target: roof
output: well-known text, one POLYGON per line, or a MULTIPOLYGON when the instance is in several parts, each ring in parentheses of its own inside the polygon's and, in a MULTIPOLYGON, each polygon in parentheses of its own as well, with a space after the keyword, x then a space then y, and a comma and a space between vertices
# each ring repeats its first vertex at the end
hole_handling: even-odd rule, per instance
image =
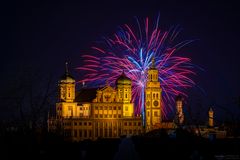
POLYGON ((95 100, 98 88, 83 88, 78 92, 77 92, 75 100, 77 102, 92 102, 94 98, 95 100))
POLYGON ((116 83, 119 84, 131 84, 131 79, 126 76, 124 72, 124 70, 120 77, 118 77, 116 83))
POLYGON ((182 101, 183 99, 183 98, 180 94, 176 96, 176 101, 182 101))

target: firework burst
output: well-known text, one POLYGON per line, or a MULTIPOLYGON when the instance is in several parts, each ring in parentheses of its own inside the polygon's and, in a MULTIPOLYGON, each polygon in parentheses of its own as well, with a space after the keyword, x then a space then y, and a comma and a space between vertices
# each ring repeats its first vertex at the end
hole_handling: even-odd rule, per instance
POLYGON ((82 55, 83 61, 83 66, 77 68, 87 72, 79 82, 86 82, 92 85, 101 85, 106 83, 106 81, 110 84, 114 84, 117 78, 121 75, 124 69, 126 75, 132 80, 133 101, 135 104, 135 114, 144 113, 144 93, 147 76, 147 71, 151 64, 151 58, 155 58, 156 67, 159 72, 159 78, 162 90, 162 97, 163 115, 166 116, 172 110, 175 105, 173 104, 176 95, 181 94, 186 97, 185 89, 193 86, 194 83, 190 76, 195 73, 191 70, 195 67, 191 64, 191 59, 183 56, 178 51, 179 49, 192 41, 193 40, 188 40, 178 43, 174 43, 174 40, 179 33, 178 27, 174 27, 167 31, 160 30, 159 23, 159 16, 156 20, 155 25, 150 26, 149 20, 147 17, 141 24, 137 18, 136 21, 136 25, 132 26, 125 24, 120 27, 118 31, 108 38, 103 38, 102 42, 91 48, 94 51, 90 54, 82 55))

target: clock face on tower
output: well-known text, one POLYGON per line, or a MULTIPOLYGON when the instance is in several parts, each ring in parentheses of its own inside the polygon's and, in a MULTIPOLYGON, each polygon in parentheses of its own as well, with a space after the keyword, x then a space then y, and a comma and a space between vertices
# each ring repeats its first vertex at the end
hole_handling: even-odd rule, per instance
POLYGON ((156 108, 159 104, 159 102, 155 100, 153 103, 156 108))

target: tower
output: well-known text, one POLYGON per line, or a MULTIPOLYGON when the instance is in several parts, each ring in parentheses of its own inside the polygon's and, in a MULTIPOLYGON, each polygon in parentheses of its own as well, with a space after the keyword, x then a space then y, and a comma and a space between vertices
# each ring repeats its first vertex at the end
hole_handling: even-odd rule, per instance
POLYGON ((117 79, 116 84, 117 82, 117 97, 118 101, 123 103, 123 116, 126 117, 133 116, 134 112, 133 103, 131 102, 132 96, 132 83, 131 79, 127 77, 123 71, 121 76, 117 79))
POLYGON ((68 68, 68 64, 66 61, 65 68, 66 66, 65 70, 65 74, 61 77, 61 81, 60 79, 58 86, 59 86, 59 100, 62 102, 73 102, 73 101, 75 98, 75 81, 73 77, 69 74, 68 68))
POLYGON ((183 100, 182 96, 178 95, 176 98, 176 117, 177 123, 178 125, 182 125, 184 121, 183 105, 183 100))
POLYGON ((161 127, 161 95, 162 89, 161 91, 160 83, 158 79, 158 71, 155 66, 155 60, 153 57, 152 61, 152 65, 149 69, 148 72, 148 77, 146 85, 145 94, 145 114, 146 120, 145 118, 146 124, 145 122, 146 127, 146 131, 151 131, 152 129, 161 127))
POLYGON ((77 107, 77 103, 75 101, 74 103, 75 97, 75 81, 73 77, 69 74, 68 68, 68 64, 66 61, 65 68, 65 74, 63 75, 58 83, 58 88, 59 92, 58 95, 59 101, 56 105, 56 112, 58 117, 71 117, 76 116, 77 112, 76 105, 77 107))
POLYGON ((211 107, 210 108, 208 112, 209 120, 209 124, 208 122, 209 127, 213 127, 214 125, 214 121, 213 117, 214 113, 211 107))

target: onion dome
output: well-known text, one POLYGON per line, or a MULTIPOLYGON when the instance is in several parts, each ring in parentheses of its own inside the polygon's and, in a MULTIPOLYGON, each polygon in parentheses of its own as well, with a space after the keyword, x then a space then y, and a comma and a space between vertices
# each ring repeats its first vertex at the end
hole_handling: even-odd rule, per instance
POLYGON ((176 101, 183 101, 183 97, 179 94, 176 98, 176 101))
POLYGON ((132 82, 130 78, 129 78, 125 75, 124 70, 121 75, 117 80, 117 85, 122 84, 126 84, 124 85, 128 84, 126 85, 131 85, 132 82))
POLYGON ((65 66, 66 64, 65 68, 66 66, 65 70, 65 74, 62 76, 61 77, 60 82, 67 83, 75 83, 75 78, 74 80, 73 76, 70 75, 68 69, 68 64, 66 61, 65 66))

